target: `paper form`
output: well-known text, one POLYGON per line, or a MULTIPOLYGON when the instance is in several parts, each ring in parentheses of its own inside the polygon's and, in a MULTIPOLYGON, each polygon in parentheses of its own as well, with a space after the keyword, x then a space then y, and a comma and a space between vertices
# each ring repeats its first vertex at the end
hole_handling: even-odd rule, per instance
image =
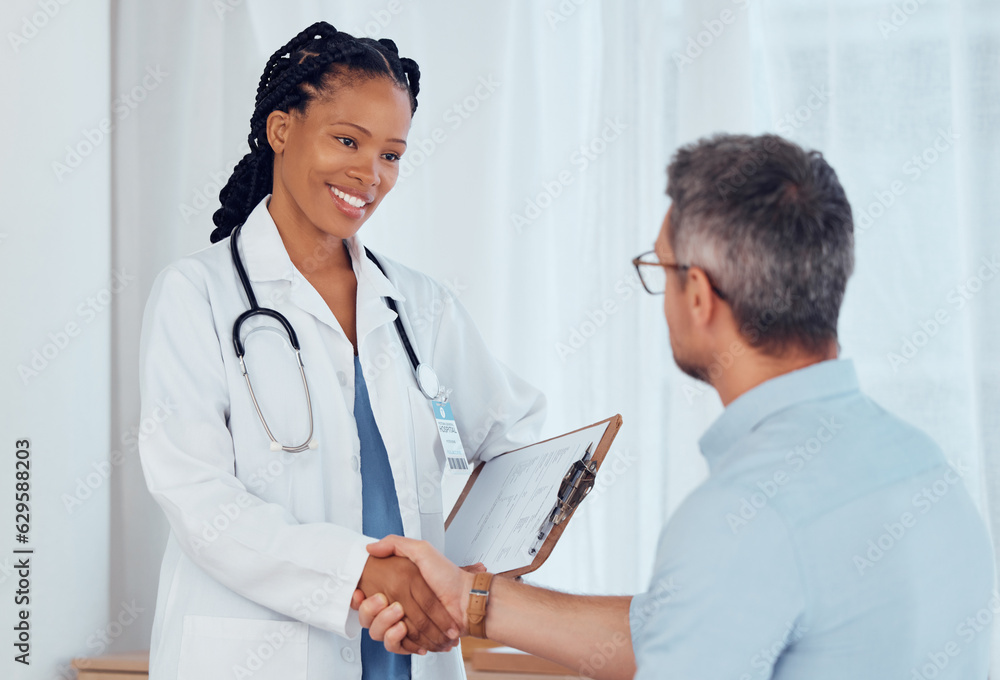
POLYGON ((482 562, 490 572, 498 573, 530 565, 534 558, 531 548, 537 544, 539 530, 555 506, 562 480, 572 463, 583 458, 591 443, 596 448, 608 426, 606 422, 500 456, 486 463, 446 532, 445 553, 450 560, 461 566, 482 562))

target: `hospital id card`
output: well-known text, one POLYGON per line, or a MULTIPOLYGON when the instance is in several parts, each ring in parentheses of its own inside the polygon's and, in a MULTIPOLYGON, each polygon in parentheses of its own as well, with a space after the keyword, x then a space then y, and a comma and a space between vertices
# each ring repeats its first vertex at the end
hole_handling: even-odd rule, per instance
POLYGON ((440 438, 446 455, 446 465, 445 474, 467 476, 471 474, 470 468, 452 411, 450 403, 434 400, 432 404, 440 438))

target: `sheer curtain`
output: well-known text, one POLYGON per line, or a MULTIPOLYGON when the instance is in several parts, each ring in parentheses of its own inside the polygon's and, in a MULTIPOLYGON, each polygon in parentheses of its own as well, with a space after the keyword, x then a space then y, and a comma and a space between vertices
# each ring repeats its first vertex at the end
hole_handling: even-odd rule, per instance
MULTIPOLYGON (((170 261, 207 244, 218 189, 242 154, 257 80, 268 54, 312 21, 323 19, 350 32, 392 37, 422 67, 422 86, 402 178, 361 234, 372 247, 452 285, 498 356, 548 393, 550 435, 621 412, 625 422, 598 486, 535 581, 575 591, 633 593, 647 587, 659 528, 705 473, 696 440, 722 409, 714 392, 679 374, 671 359, 661 302, 643 293, 628 260, 651 245, 666 209, 664 168, 676 146, 715 131, 777 132, 826 154, 846 187, 857 217, 857 263, 840 320, 842 353, 855 360, 864 388, 884 406, 927 431, 966 472, 964 481, 987 519, 998 521, 1000 417, 1000 366, 990 341, 1000 329, 998 197, 1000 137, 1000 6, 986 0, 878 2, 867 0, 623 0, 514 0, 502 3, 449 3, 438 0, 295 3, 185 0, 173 3, 117 2, 113 19, 115 89, 158 64, 168 73, 160 98, 149 102, 114 141, 114 266, 137 272, 142 295, 115 301, 112 438, 138 420, 136 360, 142 305, 154 275, 170 261)), ((116 468, 112 499, 112 602, 134 597, 146 607, 146 618, 116 641, 120 649, 146 645, 166 525, 146 491, 135 456, 116 468)))

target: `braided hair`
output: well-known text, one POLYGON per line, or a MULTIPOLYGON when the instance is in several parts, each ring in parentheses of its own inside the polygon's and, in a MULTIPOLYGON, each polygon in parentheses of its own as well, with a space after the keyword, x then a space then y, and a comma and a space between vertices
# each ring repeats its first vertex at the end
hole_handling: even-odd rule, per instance
POLYGON ((250 150, 235 167, 232 175, 220 194, 221 207, 212 215, 216 226, 211 235, 211 242, 215 243, 227 237, 235 227, 245 222, 253 208, 272 190, 274 153, 267 140, 266 129, 267 117, 275 110, 304 113, 309 103, 328 87, 332 79, 348 83, 361 78, 388 77, 408 92, 412 113, 416 111, 420 72, 417 64, 411 59, 399 57, 395 43, 389 39, 358 38, 337 30, 327 22, 317 22, 302 31, 270 57, 259 82, 248 137, 250 150))

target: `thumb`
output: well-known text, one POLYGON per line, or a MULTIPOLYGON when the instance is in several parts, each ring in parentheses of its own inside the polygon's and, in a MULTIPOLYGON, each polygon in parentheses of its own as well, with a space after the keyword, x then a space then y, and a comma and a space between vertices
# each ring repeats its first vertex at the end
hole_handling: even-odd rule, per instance
POLYGON ((356 589, 353 594, 351 604, 351 608, 355 610, 359 609, 361 604, 366 598, 365 594, 360 589, 356 589))
POLYGON ((481 561, 475 564, 462 567, 462 571, 463 570, 469 573, 480 573, 488 571, 485 566, 481 561))
POLYGON ((388 557, 393 555, 406 556, 400 544, 403 538, 395 535, 390 535, 378 541, 367 545, 367 549, 370 555, 381 558, 388 557))

